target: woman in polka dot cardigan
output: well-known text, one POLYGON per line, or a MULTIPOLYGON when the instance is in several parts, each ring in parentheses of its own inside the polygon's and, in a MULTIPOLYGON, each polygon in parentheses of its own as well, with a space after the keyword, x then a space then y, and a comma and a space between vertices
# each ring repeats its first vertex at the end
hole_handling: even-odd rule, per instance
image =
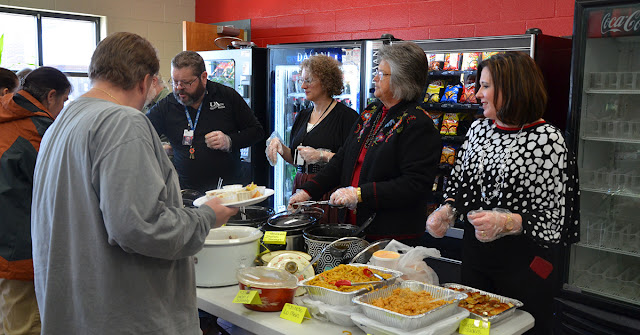
POLYGON ((533 333, 550 334, 552 313, 553 293, 559 282, 559 269, 556 263, 557 251, 568 244, 578 241, 578 193, 575 160, 567 147, 561 131, 541 118, 545 110, 547 98, 543 77, 537 65, 527 54, 520 52, 506 52, 484 60, 478 67, 480 78, 476 85, 476 96, 483 106, 485 119, 476 120, 469 131, 467 140, 459 150, 451 179, 444 196, 445 202, 427 219, 427 230, 433 237, 442 237, 458 216, 463 220, 464 230, 462 264, 462 283, 473 287, 520 300, 536 320, 533 333))

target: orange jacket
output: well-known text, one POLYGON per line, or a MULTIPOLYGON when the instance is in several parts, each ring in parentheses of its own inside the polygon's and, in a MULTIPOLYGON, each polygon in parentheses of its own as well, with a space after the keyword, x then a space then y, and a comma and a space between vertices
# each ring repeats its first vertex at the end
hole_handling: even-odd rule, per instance
POLYGON ((27 92, 22 90, 14 94, 10 94, 0 97, 0 278, 19 280, 33 280, 33 266, 31 250, 31 198, 34 169, 38 150, 45 131, 52 123, 54 118, 43 105, 27 92))

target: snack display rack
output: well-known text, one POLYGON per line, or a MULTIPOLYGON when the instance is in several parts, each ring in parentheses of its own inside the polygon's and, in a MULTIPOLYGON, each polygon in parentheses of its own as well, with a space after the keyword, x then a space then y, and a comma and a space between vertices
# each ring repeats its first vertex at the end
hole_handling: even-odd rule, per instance
POLYGON ((640 27, 637 23, 640 16, 640 1, 589 1, 577 0, 575 13, 569 123, 567 137, 577 157, 580 182, 580 242, 571 247, 563 280, 563 290, 556 301, 557 329, 562 332, 570 328, 578 334, 610 332, 621 333, 640 333, 640 223, 637 219, 637 210, 640 204, 640 27), (575 315, 590 319, 590 323, 575 323, 575 315), (613 320, 608 316, 607 312, 615 313, 613 320))

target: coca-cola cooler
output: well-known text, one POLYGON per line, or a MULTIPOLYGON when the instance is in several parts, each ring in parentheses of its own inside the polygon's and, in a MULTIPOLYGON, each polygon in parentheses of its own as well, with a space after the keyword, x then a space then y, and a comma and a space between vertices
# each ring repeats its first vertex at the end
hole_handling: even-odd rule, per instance
POLYGON ((580 182, 580 242, 570 247, 563 273, 562 289, 555 300, 555 334, 640 334, 640 222, 637 217, 640 206, 640 1, 593 1, 577 0, 575 5, 570 105, 567 136, 573 149, 577 154, 580 182))

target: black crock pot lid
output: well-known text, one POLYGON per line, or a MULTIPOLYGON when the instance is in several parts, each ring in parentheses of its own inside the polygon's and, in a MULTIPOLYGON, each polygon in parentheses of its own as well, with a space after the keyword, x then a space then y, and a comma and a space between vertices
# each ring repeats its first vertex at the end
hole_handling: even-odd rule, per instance
POLYGON ((300 229, 312 225, 316 220, 315 218, 309 215, 305 214, 287 214, 281 215, 276 214, 276 215, 269 219, 267 224, 271 227, 280 230, 287 230, 300 229))

